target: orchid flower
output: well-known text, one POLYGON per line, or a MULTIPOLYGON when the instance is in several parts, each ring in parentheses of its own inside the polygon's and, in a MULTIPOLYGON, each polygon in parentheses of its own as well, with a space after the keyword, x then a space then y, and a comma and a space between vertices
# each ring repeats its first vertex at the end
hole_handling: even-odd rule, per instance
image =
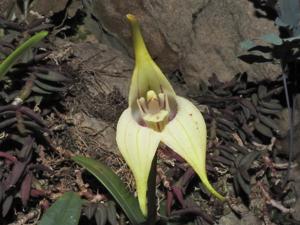
POLYGON ((134 15, 128 14, 127 17, 131 25, 133 37, 133 42, 135 53, 135 66, 131 82, 129 93, 129 107, 123 112, 118 121, 116 138, 119 149, 129 167, 133 173, 136 183, 137 194, 140 207, 143 214, 147 216, 147 184, 153 159, 161 142, 167 146, 183 158, 194 170, 198 175, 206 188, 216 197, 221 200, 225 198, 217 192, 208 181, 205 164, 206 158, 206 125, 201 113, 190 101, 182 97, 176 95, 171 85, 159 68, 152 59, 145 45, 138 22, 134 15))

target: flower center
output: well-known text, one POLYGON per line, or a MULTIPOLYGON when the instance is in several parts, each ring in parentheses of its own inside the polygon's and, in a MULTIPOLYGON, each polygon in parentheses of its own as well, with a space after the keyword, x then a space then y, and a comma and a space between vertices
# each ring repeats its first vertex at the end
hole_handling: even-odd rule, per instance
POLYGON ((149 90, 146 95, 146 100, 143 96, 137 100, 137 102, 142 118, 145 123, 147 127, 151 128, 156 131, 162 131, 169 120, 170 109, 167 95, 164 93, 160 93, 157 95, 153 90, 149 90))

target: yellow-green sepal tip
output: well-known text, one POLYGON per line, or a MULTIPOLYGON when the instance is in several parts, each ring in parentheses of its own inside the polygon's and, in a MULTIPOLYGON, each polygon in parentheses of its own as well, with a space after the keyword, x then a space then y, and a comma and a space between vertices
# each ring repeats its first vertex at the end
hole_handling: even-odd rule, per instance
POLYGON ((135 55, 135 65, 132 78, 131 83, 129 94, 129 106, 135 108, 136 104, 136 100, 141 97, 146 97, 147 91, 152 90, 158 93, 165 92, 169 97, 174 97, 175 93, 171 85, 160 69, 153 60, 150 55, 146 47, 137 18, 131 14, 127 14, 127 17, 130 23, 132 31, 132 36, 135 55))

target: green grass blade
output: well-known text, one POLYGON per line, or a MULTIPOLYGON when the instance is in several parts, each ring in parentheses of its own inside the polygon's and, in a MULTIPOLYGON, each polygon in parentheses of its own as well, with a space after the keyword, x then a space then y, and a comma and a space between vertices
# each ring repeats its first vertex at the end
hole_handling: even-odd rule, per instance
POLYGON ((38 225, 77 225, 79 221, 80 216, 82 203, 83 202, 77 194, 73 192, 67 192, 50 207, 43 216, 41 220, 41 221, 38 222, 38 225))
POLYGON ((126 215, 133 225, 142 224, 146 220, 141 211, 140 210, 139 205, 137 200, 126 188, 124 184, 116 174, 108 167, 100 162, 86 157, 77 156, 72 158, 74 161, 86 169, 98 179, 106 188, 115 199, 123 210, 126 215))
POLYGON ((5 75, 9 70, 17 61, 25 52, 39 42, 48 35, 48 32, 46 31, 41 31, 30 38, 23 43, 18 47, 6 58, 1 62, 0 67, 0 80, 2 80, 3 79, 5 75))

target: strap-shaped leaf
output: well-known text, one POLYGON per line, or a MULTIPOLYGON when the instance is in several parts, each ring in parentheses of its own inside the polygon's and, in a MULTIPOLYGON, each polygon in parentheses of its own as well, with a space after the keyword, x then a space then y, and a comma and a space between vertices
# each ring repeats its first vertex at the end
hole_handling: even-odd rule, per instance
POLYGON ((276 34, 272 33, 264 35, 259 38, 260 39, 268 43, 275 45, 281 45, 283 42, 281 38, 276 34))
POLYGON ((25 52, 39 42, 48 35, 48 32, 46 31, 41 31, 30 38, 19 46, 6 58, 4 60, 0 65, 0 80, 2 79, 9 70, 17 61, 25 52))
POLYGON ((136 225, 141 224, 145 222, 145 218, 142 213, 139 207, 138 201, 126 188, 124 184, 120 179, 110 168, 98 161, 89 158, 78 156, 71 158, 77 163, 86 169, 98 179, 102 183, 115 199, 123 210, 132 224, 136 225))
POLYGON ((48 209, 42 218, 38 225, 77 225, 79 221, 82 203, 83 202, 77 194, 73 192, 67 192, 48 209))

